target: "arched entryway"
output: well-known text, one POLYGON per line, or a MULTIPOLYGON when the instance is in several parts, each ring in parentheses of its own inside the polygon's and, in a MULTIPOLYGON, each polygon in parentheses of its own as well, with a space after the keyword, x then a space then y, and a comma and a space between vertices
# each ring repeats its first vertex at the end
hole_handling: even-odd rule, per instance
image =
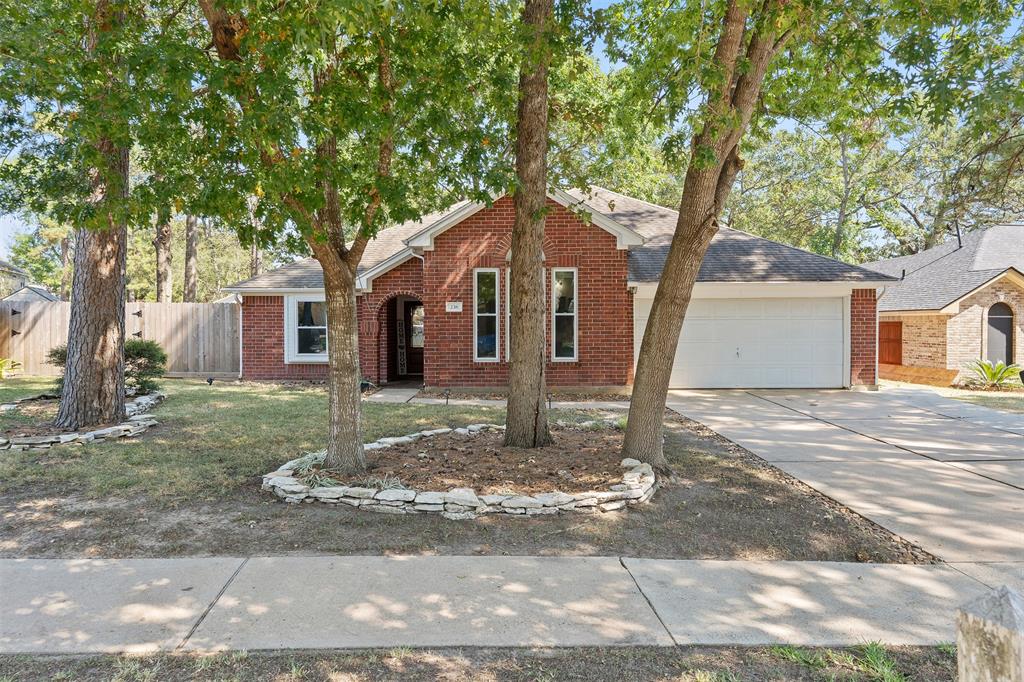
POLYGON ((1014 353, 1014 316, 1012 308, 1007 303, 999 302, 990 307, 988 313, 986 359, 993 363, 1000 362, 1011 364, 1015 362, 1014 353))
POLYGON ((407 381, 422 382, 424 367, 425 316, 423 303, 419 298, 406 294, 397 294, 388 299, 379 309, 379 354, 382 380, 389 383, 407 381))

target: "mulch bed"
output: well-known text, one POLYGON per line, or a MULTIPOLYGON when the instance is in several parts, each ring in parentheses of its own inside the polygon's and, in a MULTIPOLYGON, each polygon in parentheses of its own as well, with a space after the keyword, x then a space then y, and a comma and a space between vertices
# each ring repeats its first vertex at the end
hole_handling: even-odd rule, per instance
POLYGON ((18 423, 4 427, 0 427, 0 434, 7 438, 39 436, 65 432, 52 424, 57 415, 59 407, 59 399, 44 398, 20 403, 17 409, 4 414, 11 415, 17 415, 18 423))
MULTIPOLYGON (((52 423, 57 416, 59 409, 59 398, 45 395, 38 398, 34 398, 20 402, 16 410, 0 414, 0 436, 7 438, 47 436, 57 434, 78 432, 82 429, 70 429, 58 427, 52 423), (17 423, 13 424, 5 423, 12 420, 5 420, 4 415, 15 416, 17 423)), ((117 425, 121 422, 111 422, 88 427, 88 430, 99 430, 117 425)))
POLYGON ((598 490, 621 481, 623 471, 620 465, 622 433, 613 429, 590 430, 552 429, 554 444, 534 449, 509 448, 503 445, 504 432, 487 431, 468 436, 451 433, 425 438, 409 444, 397 445, 367 453, 371 478, 396 477, 405 487, 417 490, 443 491, 463 487, 472 488, 479 494, 540 493, 558 490, 568 493, 598 490))

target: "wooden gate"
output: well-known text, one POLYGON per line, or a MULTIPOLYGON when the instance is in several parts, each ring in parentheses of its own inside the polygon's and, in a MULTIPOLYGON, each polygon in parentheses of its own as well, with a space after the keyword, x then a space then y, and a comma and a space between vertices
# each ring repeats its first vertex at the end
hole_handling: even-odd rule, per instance
MULTIPOLYGON (((236 377, 239 371, 239 305, 232 303, 127 303, 125 313, 126 337, 151 339, 159 343, 168 354, 168 376, 207 376, 236 377)), ((60 370, 46 363, 46 355, 52 347, 66 343, 70 303, 41 301, 37 302, 0 302, 0 357, 11 358, 21 363, 20 375, 58 375, 60 370)))
POLYGON ((878 360, 880 364, 898 365, 902 365, 902 321, 881 321, 879 324, 879 356, 878 360))

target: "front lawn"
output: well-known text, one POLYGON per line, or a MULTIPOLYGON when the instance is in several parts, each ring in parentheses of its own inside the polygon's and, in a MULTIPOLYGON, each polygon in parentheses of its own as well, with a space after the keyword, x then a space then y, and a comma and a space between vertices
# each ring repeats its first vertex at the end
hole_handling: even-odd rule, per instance
POLYGON ((55 385, 55 377, 11 377, 0 381, 0 403, 8 403, 22 398, 33 397, 42 393, 53 393, 55 385))
MULTIPOLYGON (((288 505, 259 490, 261 475, 302 452, 321 448, 327 436, 326 398, 322 388, 175 380, 163 382, 169 399, 154 411, 161 424, 137 439, 36 451, 0 452, 0 557, 118 557, 135 556, 430 553, 443 554, 588 555, 676 558, 913 561, 922 557, 886 532, 696 424, 673 416, 667 420, 667 454, 680 479, 656 493, 650 504, 623 513, 565 514, 525 519, 499 515, 455 522, 431 515, 395 517, 321 505, 288 505)), ((504 421, 504 408, 365 403, 365 440, 431 428, 504 421)), ((594 413, 561 411, 553 419, 592 420, 594 413)))

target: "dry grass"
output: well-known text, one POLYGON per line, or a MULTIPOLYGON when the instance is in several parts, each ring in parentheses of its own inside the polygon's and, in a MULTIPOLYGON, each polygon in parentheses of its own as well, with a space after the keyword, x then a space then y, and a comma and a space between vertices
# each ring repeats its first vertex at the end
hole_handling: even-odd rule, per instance
MULTIPOLYGON (((166 380, 162 387, 169 399, 155 411, 161 424, 140 438, 93 445, 54 448, 47 452, 5 452, 0 458, 0 492, 28 486, 71 487, 90 499, 110 495, 141 495, 169 499, 213 498, 235 488, 249 484, 257 477, 301 453, 322 448, 327 436, 327 407, 324 389, 215 382, 213 386, 194 380, 166 380)), ((471 423, 490 421, 503 422, 505 410, 487 407, 455 407, 368 403, 364 404, 364 432, 366 441, 431 428, 464 426, 471 423)), ((19 380, 5 382, 0 396, 10 399, 36 393, 49 385, 47 381, 19 380)))
POLYGON ((720 682, 798 680, 861 682, 901 682, 905 680, 952 681, 955 677, 955 657, 940 647, 889 647, 873 644, 843 649, 797 649, 786 647, 700 647, 654 648, 647 647, 534 649, 416 649, 402 648, 332 652, 236 652, 205 656, 183 655, 57 657, 31 656, 0 656, 0 682, 47 679, 54 680, 142 682, 273 680, 279 682, 315 681, 414 680, 535 681, 546 680, 671 680, 681 682, 720 682))

